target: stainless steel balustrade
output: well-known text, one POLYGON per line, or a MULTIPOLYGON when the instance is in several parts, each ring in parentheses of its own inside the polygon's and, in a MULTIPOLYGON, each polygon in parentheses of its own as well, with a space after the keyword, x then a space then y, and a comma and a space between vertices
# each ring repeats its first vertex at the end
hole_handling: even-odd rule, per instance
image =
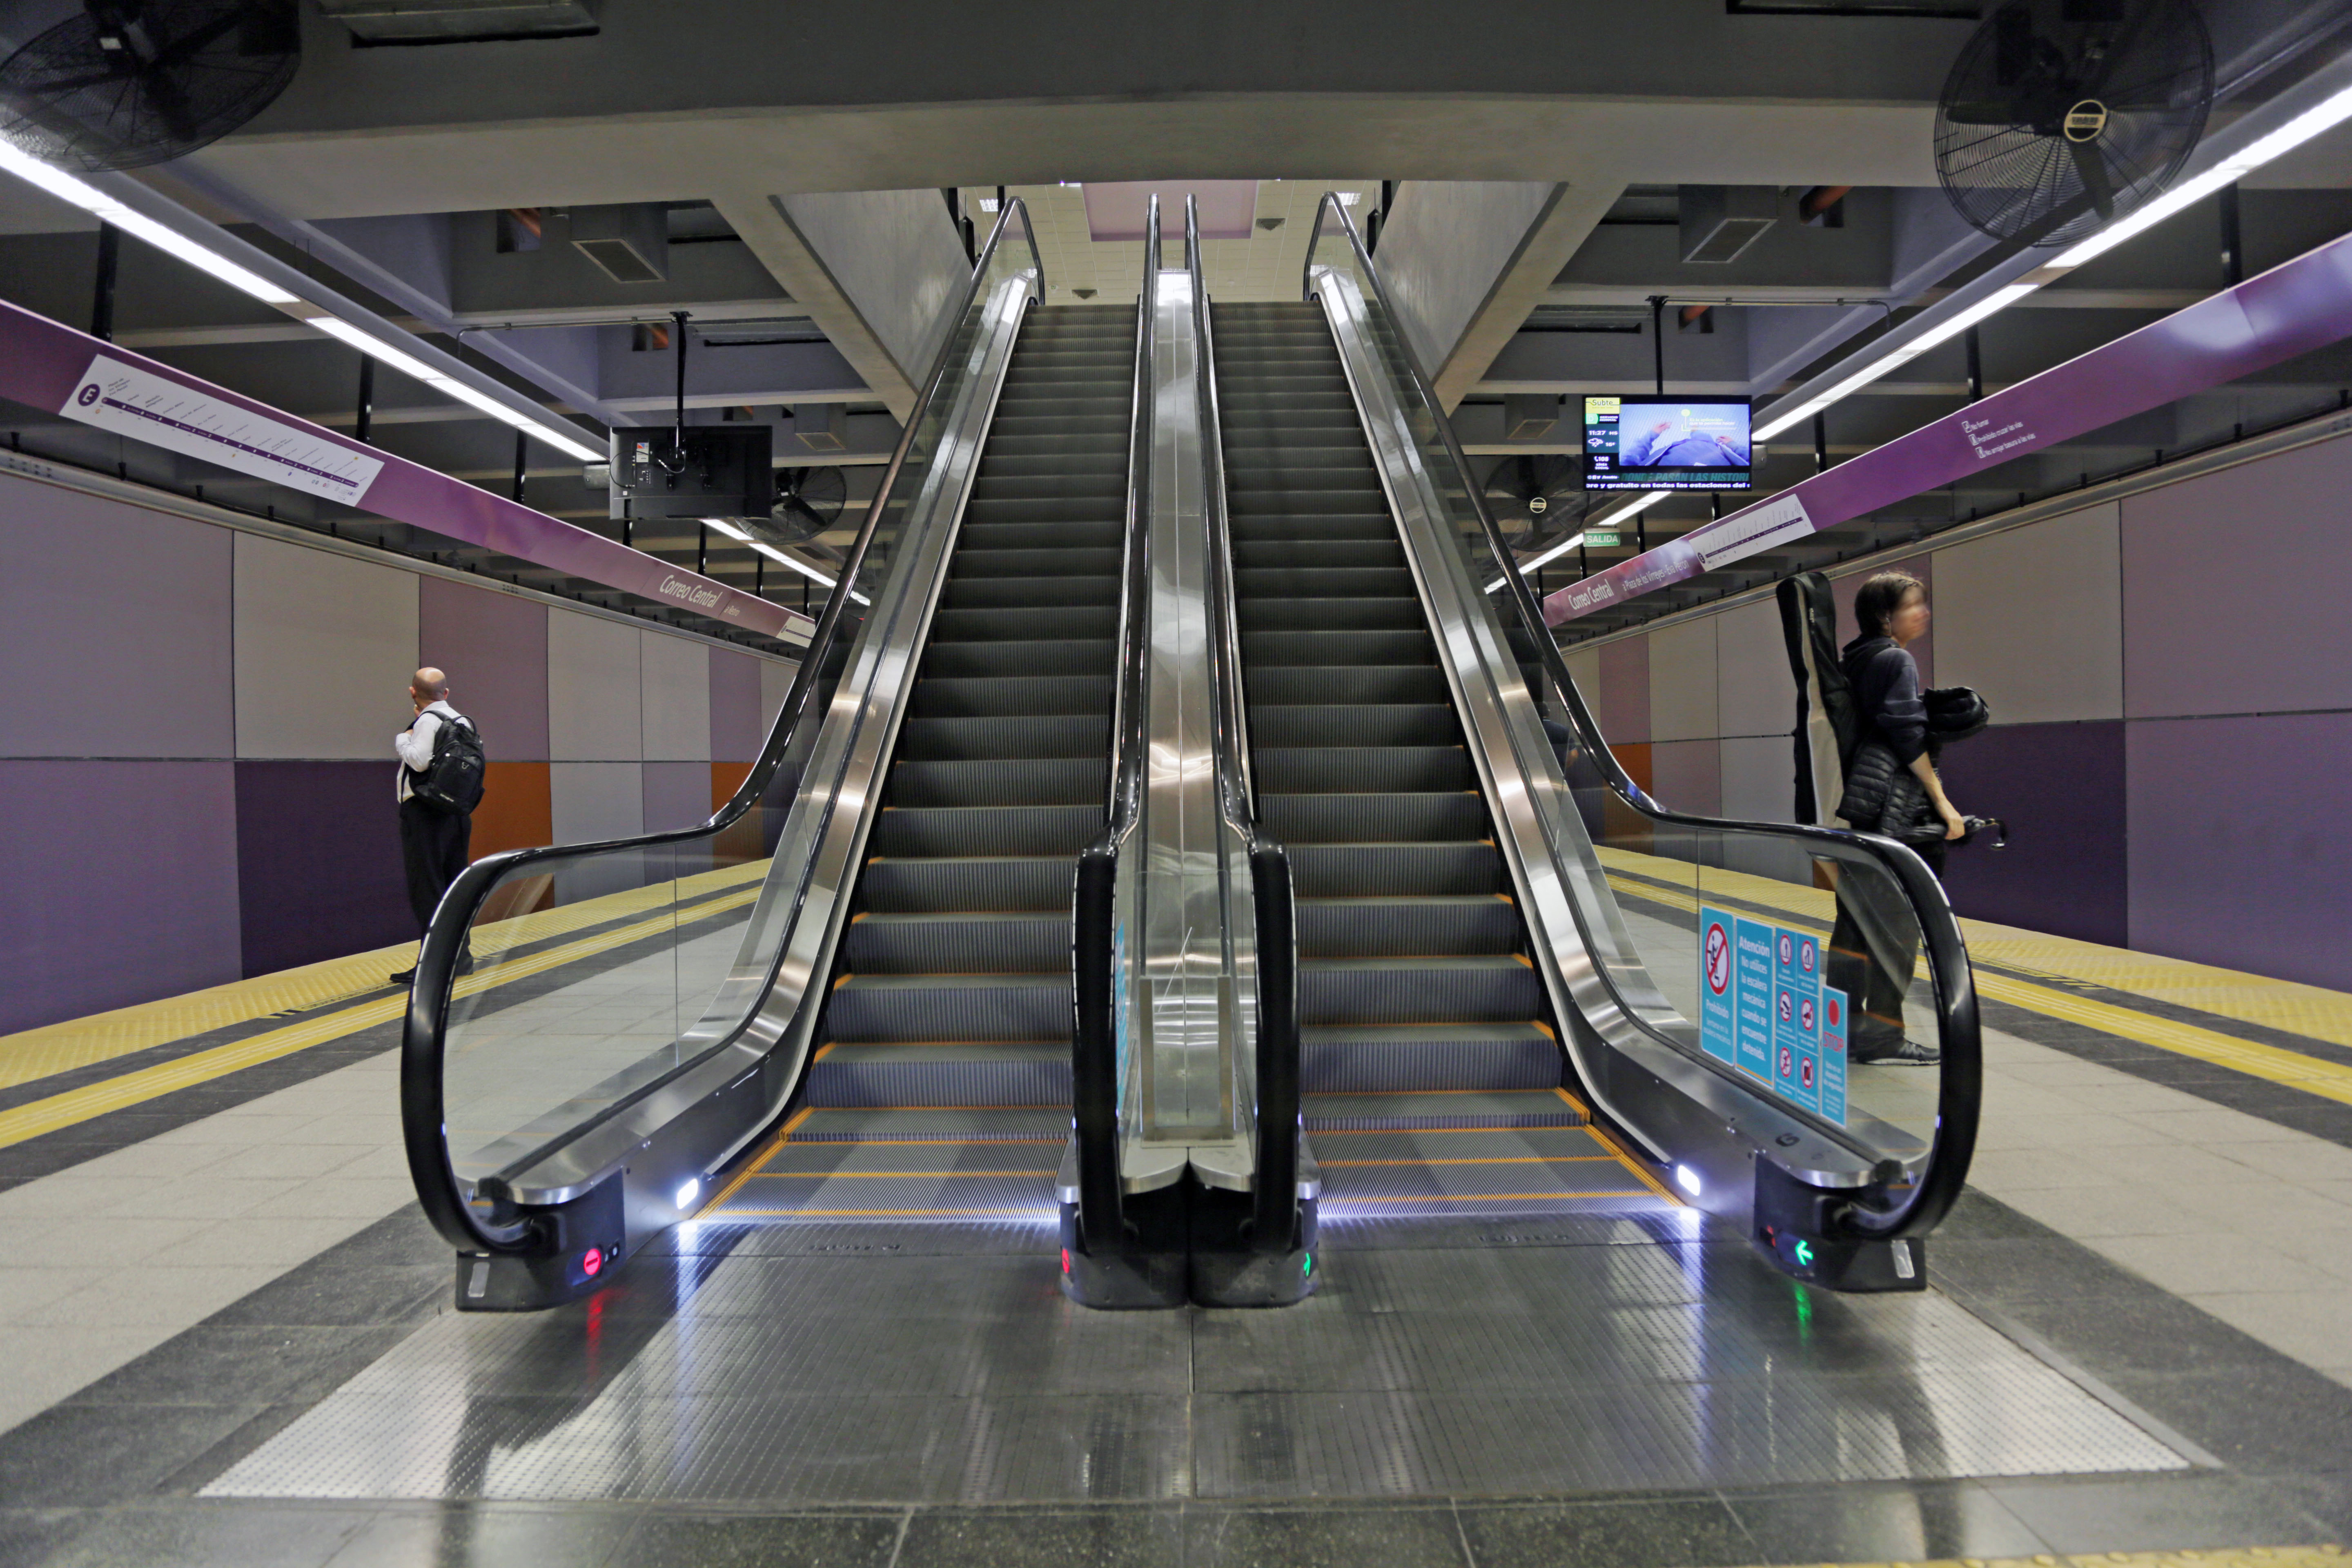
MULTIPOLYGON (((1718 821, 1664 810, 1633 784, 1592 721, 1388 303, 1375 265, 1344 208, 1329 195, 1318 208, 1302 287, 1328 321, 1462 720, 1576 1076, 1599 1108, 1707 1207, 1755 1218, 1766 1241, 1800 1209, 1832 1240, 1863 1245, 1924 1237, 1958 1195, 1973 1146, 1980 1089, 1979 1045, 1972 980, 1956 922, 1936 880, 1913 851, 1875 837, 1804 826, 1718 821), (1944 1054, 1938 1069, 1866 1068, 1841 1125, 1706 1051, 1697 1020, 1701 952, 1682 922, 1709 900, 1754 918, 1825 922, 1822 882, 1868 883, 1885 906, 1907 910, 1927 958, 1927 983, 1911 1002, 1944 1054), (1564 756, 1545 731, 1546 710, 1570 731, 1564 756), (1482 591, 1501 568, 1507 584, 1497 595, 1482 591), (1328 235, 1341 242, 1326 261, 1317 254, 1328 235)), ((1898 1244, 1837 1283, 1900 1289, 1916 1281, 1912 1251, 1898 1244)), ((1811 1246, 1785 1250, 1783 1267, 1812 1268, 1811 1246)))
POLYGON ((461 1253, 460 1306, 529 1306, 560 1299, 696 1205, 704 1180, 775 1117, 797 1084, 865 843, 1004 374, 1027 310, 1043 298, 1044 272, 1024 204, 1013 200, 999 218, 952 312, 951 327, 758 762, 730 802, 699 828, 489 857, 469 868, 444 900, 425 942, 404 1039, 403 1110, 409 1164, 428 1216, 461 1253), (782 780, 794 783, 788 805, 761 805, 782 780), (457 962, 470 949, 479 967, 461 979, 457 962))

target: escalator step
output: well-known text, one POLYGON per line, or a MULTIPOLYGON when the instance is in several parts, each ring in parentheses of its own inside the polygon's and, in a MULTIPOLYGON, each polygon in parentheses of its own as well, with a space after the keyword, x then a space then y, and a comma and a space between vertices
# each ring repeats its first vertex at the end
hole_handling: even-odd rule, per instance
POLYGON ((1365 663, 1336 667, 1291 666, 1258 669, 1244 676, 1244 689, 1250 702, 1281 706, 1314 704, 1431 704, 1450 702, 1451 695, 1443 672, 1432 663, 1392 665, 1365 663))
POLYGON ((1061 973, 1069 963, 1069 920, 1066 911, 958 911, 940 913, 884 913, 868 911, 856 916, 843 937, 844 961, 852 972, 867 974, 938 973, 1061 973))
POLYGON ((957 761, 992 759, 1053 759, 1108 757, 1110 721, 1108 715, 1073 715, 985 718, 910 718, 903 724, 897 757, 910 761, 957 761))
POLYGON ((939 1041, 1024 1042, 1060 1040, 1066 1052, 1071 1023, 1070 984, 1067 973, 866 974, 852 973, 836 980, 826 1005, 826 1027, 832 1040, 845 1042, 939 1041))
POLYGON ((1256 785, 1263 794, 1301 794, 1401 793, 1476 790, 1478 783, 1466 752, 1456 740, 1452 744, 1390 747, 1346 746, 1293 748, 1254 745, 1256 785))
POLYGON ((809 1068, 807 1104, 823 1107, 1010 1108, 1070 1102, 1072 1071, 1071 1048, 1067 1041, 1020 1042, 989 1039, 964 1043, 884 1044, 835 1043, 825 1047, 809 1068))
POLYGON ((1297 795, 1260 793, 1261 817, 1275 838, 1294 849, 1313 844, 1475 841, 1489 830, 1483 799, 1474 792, 1457 791, 1438 793, 1347 794, 1297 795))
POLYGON ((1093 804, 1099 809, 1108 791, 1108 763, 1104 758, 1075 757, 1071 758, 1022 758, 959 762, 901 761, 895 764, 890 776, 890 800, 898 806, 955 805, 1059 805, 1093 804))
POLYGON ((1299 964, 1299 1016, 1305 1025, 1389 1025, 1457 1021, 1500 1024, 1528 1021, 1541 1006, 1540 986, 1528 962, 1514 953, 1443 957, 1305 959, 1299 964))
POLYGON ((1104 814, 1100 805, 886 806, 873 830, 869 845, 874 855, 899 858, 945 855, 1017 857, 1060 855, 1073 857, 1102 831, 1104 814))
POLYGON ((1113 705, 1113 678, 1108 675, 1032 675, 1024 673, 980 677, 927 678, 918 682, 909 712, 921 718, 972 718, 1087 714, 1109 714, 1113 705))
POLYGON ((1472 895, 1400 895, 1300 899, 1296 904, 1296 934, 1301 958, 1502 954, 1516 952, 1522 933, 1517 908, 1505 894, 1472 895))
POLYGON ((860 896, 866 908, 878 912, 967 911, 1058 911, 1067 916, 1074 872, 1071 856, 1055 855, 1036 857, 936 857, 899 859, 877 858, 868 859, 860 883, 860 896))

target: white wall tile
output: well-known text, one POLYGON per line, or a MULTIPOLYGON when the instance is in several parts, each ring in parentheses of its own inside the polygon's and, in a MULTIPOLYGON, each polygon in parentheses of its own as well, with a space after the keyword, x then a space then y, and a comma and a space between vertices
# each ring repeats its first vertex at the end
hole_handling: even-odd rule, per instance
POLYGON ((641 658, 642 720, 645 760, 669 762, 709 761, 710 756, 709 652, 706 645, 659 632, 643 631, 641 658))
POLYGON ((1972 686, 1985 695, 1997 722, 2043 722, 2116 719, 2122 714, 2123 651, 2118 505, 2113 502, 1936 552, 1933 610, 1939 683, 1972 686))
MULTIPOLYGON (((1788 822, 1793 820, 1793 740, 1783 736, 1727 738, 1720 742, 1722 779, 1721 816, 1735 821, 1788 822)), ((1791 847, 1759 838, 1735 837, 1725 841, 1725 861, 1729 868, 1795 881, 1809 881, 1807 857, 1791 847)))
POLYGON ((644 754, 641 720, 640 662, 643 628, 596 617, 557 611, 551 615, 549 628, 549 726, 551 756, 559 761, 638 761, 644 754))
POLYGON ((1717 733, 1727 736, 1791 736, 1794 731, 1795 687, 1790 672, 1777 601, 1769 599, 1731 609, 1716 617, 1719 676, 1717 733))
POLYGON ((1717 734, 1717 616, 1707 616, 1662 628, 1651 635, 1649 659, 1650 737, 1653 742, 1706 739, 1717 734))
POLYGON ((1587 647, 1580 649, 1564 651, 1564 660, 1570 676, 1587 705, 1594 710, 1597 717, 1600 690, 1600 654, 1597 647, 1587 647))
POLYGON ((418 658, 418 577, 407 572, 255 535, 238 534, 234 544, 235 670, 237 755, 255 758, 382 759, 391 767, 393 738, 415 716, 404 691, 418 658))

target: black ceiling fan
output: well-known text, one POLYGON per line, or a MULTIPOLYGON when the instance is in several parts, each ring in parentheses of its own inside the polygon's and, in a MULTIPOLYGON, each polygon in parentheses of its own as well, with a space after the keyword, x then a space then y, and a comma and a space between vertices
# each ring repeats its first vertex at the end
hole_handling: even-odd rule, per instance
POLYGON ((1588 506, 1578 467, 1572 458, 1554 454, 1534 454, 1505 458, 1490 473, 1482 489, 1490 511, 1510 547, 1517 551, 1536 549, 1573 530, 1588 506))
POLYGON ((2192 0, 2009 0, 1994 12, 1963 48, 1945 83, 1936 117, 1935 147, 1939 181, 1951 203, 1971 225, 1997 239, 2057 246, 2094 231, 2165 188, 2193 150, 2206 123, 2215 88, 2210 39, 2192 0))
POLYGON ((782 543, 803 543, 831 528, 843 511, 846 497, 845 478, 838 466, 815 466, 779 470, 778 497, 771 517, 771 531, 783 535, 782 543))
POLYGON ((80 13, 52 26, 0 64, 0 137, 43 163, 80 173, 128 169, 168 162, 205 146, 251 121, 283 91, 300 62, 300 38, 295 0, 88 0, 80 13))

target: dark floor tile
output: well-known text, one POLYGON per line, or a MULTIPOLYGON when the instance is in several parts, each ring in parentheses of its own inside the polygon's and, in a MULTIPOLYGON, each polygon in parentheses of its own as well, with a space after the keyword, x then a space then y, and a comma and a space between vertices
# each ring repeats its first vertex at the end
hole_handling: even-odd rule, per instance
POLYGON ((427 1303, 454 1290, 454 1268, 446 1258, 432 1263, 384 1262, 351 1249, 338 1248, 316 1258, 221 1310, 211 1322, 231 1324, 357 1327, 406 1321, 417 1316, 427 1303))
POLYGON ((1357 1568, 1374 1563, 1384 1568, 1465 1568, 1464 1547, 1453 1510, 1440 1506, 1372 1509, 1339 1508, 1267 1510, 1204 1508, 1187 1509, 1183 1518, 1183 1563, 1190 1568, 1357 1568))
POLYGON ((383 1510, 356 1532, 331 1563, 331 1568, 599 1568, 609 1563, 640 1522, 640 1510, 633 1507, 602 1506, 544 1507, 466 1503, 383 1510))
POLYGON ((605 1560, 605 1568, 881 1568, 889 1563, 902 1528, 902 1517, 893 1514, 808 1514, 716 1517, 658 1513, 644 1516, 615 1552, 605 1560))
POLYGON ((1759 1548, 1723 1501, 1707 1500, 1460 1506, 1459 1521, 1476 1568, 1710 1568, 1760 1562, 1759 1548))
POLYGON ((912 1514, 897 1561, 899 1568, 1173 1568, 1184 1563, 1182 1514, 1176 1509, 1107 1506, 1079 1510, 983 1509, 922 1509, 912 1514))
POLYGON ((2189 1475, 2132 1479, 1987 1481, 1986 1490, 2042 1538, 2048 1551, 2063 1553, 2209 1549, 2236 1546, 2305 1543, 2317 1527, 2286 1494, 2255 1480, 2210 1471, 2189 1475))
POLYGON ((73 1509, 44 1509, 0 1507, 0 1563, 11 1568, 27 1568, 51 1561, 102 1517, 95 1510, 73 1509))
POLYGON ((2031 1556, 2046 1549, 2035 1532, 1979 1484, 1963 1482, 1832 1488, 1781 1494, 1731 1496, 1728 1507, 1761 1549, 1759 1562, 1776 1563, 2031 1556))
POLYGON ((1931 1268, 1936 1281, 2001 1306, 2028 1301, 2079 1300, 2091 1296, 2145 1295, 2149 1283, 2068 1239, 2053 1236, 1990 1239, 1947 1237, 1939 1232, 1931 1244, 1931 1268))
POLYGON ((2116 1390, 2233 1468, 2255 1471, 2318 1471, 2343 1465, 2352 1454, 2352 1391, 2316 1372, 2280 1356, 2270 1363, 2235 1366, 2223 1370, 2150 1373, 2117 1373, 2107 1379, 2116 1390))
POLYGON ((2004 1308, 2016 1320, 2048 1342, 2054 1349, 2105 1379, 2130 1373, 2169 1373, 2184 1368, 2263 1367, 2284 1359, 2277 1352, 2183 1300, 2150 1286, 2136 1296, 2113 1296, 2088 1302, 2019 1301, 2004 1308))
MULTIPOLYGON (((2322 1540, 2352 1546, 2352 1469, 2334 1472, 2271 1478, 2268 1483, 2274 1492, 2293 1499, 2301 1510, 2316 1521, 2323 1531, 2322 1540)), ((2352 1458, 2339 1458, 2338 1464, 2352 1464, 2352 1458)), ((2341 1455, 2352 1455, 2352 1448, 2338 1450, 2341 1455)))
POLYGON ((0 1500, 16 1506, 57 1506, 105 1504, 140 1498, 259 1413, 253 1405, 107 1405, 75 1404, 54 1406, 0 1436, 0 1500))
POLYGON ((355 1374, 407 1335, 407 1328, 362 1329, 214 1323, 206 1322, 181 1333, 72 1396, 76 1404, 217 1404, 226 1396, 270 1402, 304 1393, 316 1399, 355 1374))
POLYGON ((371 1510, 363 1506, 322 1507, 270 1503, 182 1502, 159 1507, 139 1506, 103 1510, 72 1539, 39 1559, 43 1568, 128 1568, 131 1565, 170 1564, 173 1568, 323 1568, 369 1520, 371 1510))
POLYGON ((2055 1234, 2048 1227, 1974 1188, 1967 1188, 1935 1233, 1935 1243, 1938 1249, 1950 1241, 2043 1239, 2055 1234))

